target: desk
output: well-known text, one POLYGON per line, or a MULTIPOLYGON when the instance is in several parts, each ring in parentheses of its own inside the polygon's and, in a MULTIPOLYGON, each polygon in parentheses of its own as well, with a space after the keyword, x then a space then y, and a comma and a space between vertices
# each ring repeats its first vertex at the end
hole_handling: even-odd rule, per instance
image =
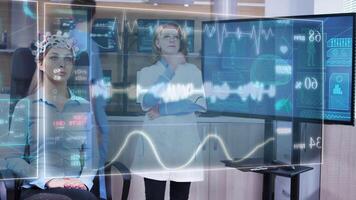
POLYGON ((291 194, 290 199, 293 200, 299 200, 299 182, 300 174, 309 171, 313 169, 312 167, 304 166, 276 166, 276 163, 273 162, 269 163, 262 162, 262 159, 249 159, 245 161, 237 163, 233 161, 226 160, 222 161, 226 167, 232 167, 244 172, 252 172, 259 173, 264 175, 263 187, 263 191, 262 200, 274 200, 274 182, 275 176, 281 176, 291 178, 291 186, 290 190, 291 194), (253 166, 253 164, 257 164, 253 166), (262 167, 255 167, 260 166, 262 167))

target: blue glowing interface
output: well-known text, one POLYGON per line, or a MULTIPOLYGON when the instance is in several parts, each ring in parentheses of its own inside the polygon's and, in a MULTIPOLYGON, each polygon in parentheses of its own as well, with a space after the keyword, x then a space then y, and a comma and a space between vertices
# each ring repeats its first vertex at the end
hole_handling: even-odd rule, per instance
POLYGON ((75 23, 73 19, 67 18, 61 18, 60 20, 59 18, 60 24, 60 30, 63 32, 70 32, 70 31, 75 29, 75 23))
POLYGON ((354 97, 353 92, 353 86, 352 86, 354 77, 353 72, 353 64, 354 28, 354 20, 353 16, 343 16, 339 17, 335 17, 315 18, 324 21, 324 57, 325 77, 324 98, 325 104, 324 119, 329 120, 351 122, 353 121, 352 117, 354 97))
POLYGON ((92 35, 91 33, 92 39, 98 44, 100 52, 115 52, 119 49, 118 40, 118 22, 116 19, 112 18, 113 19, 96 19, 93 24, 92 31, 92 35))
POLYGON ((182 20, 154 19, 139 19, 137 20, 138 28, 138 51, 141 52, 152 52, 152 47, 153 35, 156 28, 158 26, 162 24, 171 23, 175 23, 181 26, 186 34, 187 38, 188 48, 188 52, 193 52, 194 50, 194 21, 192 20, 182 20))
POLYGON ((250 117, 277 117, 298 118, 308 120, 324 120, 346 123, 352 123, 352 78, 352 70, 353 58, 352 54, 353 38, 353 28, 354 20, 352 15, 332 15, 323 17, 319 16, 311 18, 285 19, 241 20, 203 22, 203 69, 205 89, 209 111, 226 114, 235 114, 250 117))

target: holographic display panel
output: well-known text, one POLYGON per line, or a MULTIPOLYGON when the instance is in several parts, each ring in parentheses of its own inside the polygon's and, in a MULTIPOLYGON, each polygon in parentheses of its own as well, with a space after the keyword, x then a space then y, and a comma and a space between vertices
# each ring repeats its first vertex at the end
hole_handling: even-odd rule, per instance
POLYGON ((353 109, 354 95, 353 89, 354 75, 353 71, 354 59, 353 53, 354 41, 354 16, 350 15, 346 16, 335 16, 315 18, 315 19, 322 20, 324 24, 324 56, 325 78, 325 85, 324 98, 325 104, 324 119, 339 122, 353 122, 353 109))
POLYGON ((352 15, 332 15, 328 16, 304 17, 289 19, 267 19, 220 21, 203 23, 203 68, 205 87, 208 98, 208 110, 214 112, 252 117, 273 118, 297 118, 314 121, 326 120, 330 122, 347 123, 352 123, 352 99, 353 59, 352 55, 353 39, 353 29, 354 19, 352 15))
POLYGON ((96 19, 93 24, 91 38, 92 36, 93 40, 98 44, 100 52, 114 52, 118 50, 118 22, 115 18, 109 19, 110 18, 107 18, 103 19, 96 19))

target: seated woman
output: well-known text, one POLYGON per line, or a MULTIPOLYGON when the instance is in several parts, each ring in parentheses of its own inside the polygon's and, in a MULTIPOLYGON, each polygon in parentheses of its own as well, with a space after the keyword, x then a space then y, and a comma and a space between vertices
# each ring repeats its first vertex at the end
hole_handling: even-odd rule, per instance
POLYGON ((19 101, 14 109, 13 119, 26 118, 25 123, 20 120, 12 120, 10 132, 17 140, 24 139, 29 146, 29 155, 27 158, 28 162, 23 162, 20 168, 11 163, 8 163, 8 168, 13 168, 14 172, 23 173, 32 172, 35 178, 26 180, 22 186, 21 199, 42 199, 41 195, 51 199, 85 199, 96 199, 95 195, 89 192, 93 184, 92 182, 97 170, 97 132, 95 127, 92 127, 94 123, 94 119, 90 111, 90 105, 88 101, 74 94, 68 86, 68 80, 71 75, 74 64, 74 60, 78 49, 70 38, 58 32, 56 35, 47 35, 42 42, 37 43, 38 49, 36 59, 38 63, 36 72, 33 77, 29 90, 29 96, 19 101))

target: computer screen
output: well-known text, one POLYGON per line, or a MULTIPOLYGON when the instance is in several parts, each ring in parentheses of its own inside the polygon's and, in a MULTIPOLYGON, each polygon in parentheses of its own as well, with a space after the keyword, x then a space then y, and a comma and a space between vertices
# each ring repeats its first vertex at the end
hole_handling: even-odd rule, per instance
POLYGON ((108 18, 104 19, 95 19, 93 25, 92 29, 92 33, 91 35, 93 39, 98 45, 101 52, 115 52, 119 49, 118 42, 118 27, 119 25, 117 19, 113 18, 108 18))
POLYGON ((354 15, 340 15, 306 16, 296 18, 232 20, 203 22, 203 51, 202 62, 205 90, 207 97, 208 111, 219 114, 263 118, 277 118, 286 119, 297 118, 301 120, 333 122, 347 124, 353 123, 353 52, 353 35, 354 15))
POLYGON ((156 27, 162 24, 170 23, 174 23, 178 24, 181 28, 183 28, 187 38, 188 52, 193 52, 194 50, 194 20, 186 20, 154 19, 139 19, 137 20, 138 28, 138 52, 152 52, 152 44, 154 31, 156 27))
MULTIPOLYGON (((322 20, 324 25, 324 75, 325 86, 324 89, 324 98, 325 108, 323 116, 326 121, 341 123, 353 123, 353 119, 354 115, 353 111, 354 105, 354 49, 354 28, 355 20, 354 15, 336 15, 332 16, 316 16, 312 19, 322 20)), ((313 112, 311 109, 309 112, 313 112)))
POLYGON ((69 32, 75 29, 75 23, 73 19, 69 18, 61 18, 60 20, 59 18, 60 24, 60 30, 63 32, 69 32))

